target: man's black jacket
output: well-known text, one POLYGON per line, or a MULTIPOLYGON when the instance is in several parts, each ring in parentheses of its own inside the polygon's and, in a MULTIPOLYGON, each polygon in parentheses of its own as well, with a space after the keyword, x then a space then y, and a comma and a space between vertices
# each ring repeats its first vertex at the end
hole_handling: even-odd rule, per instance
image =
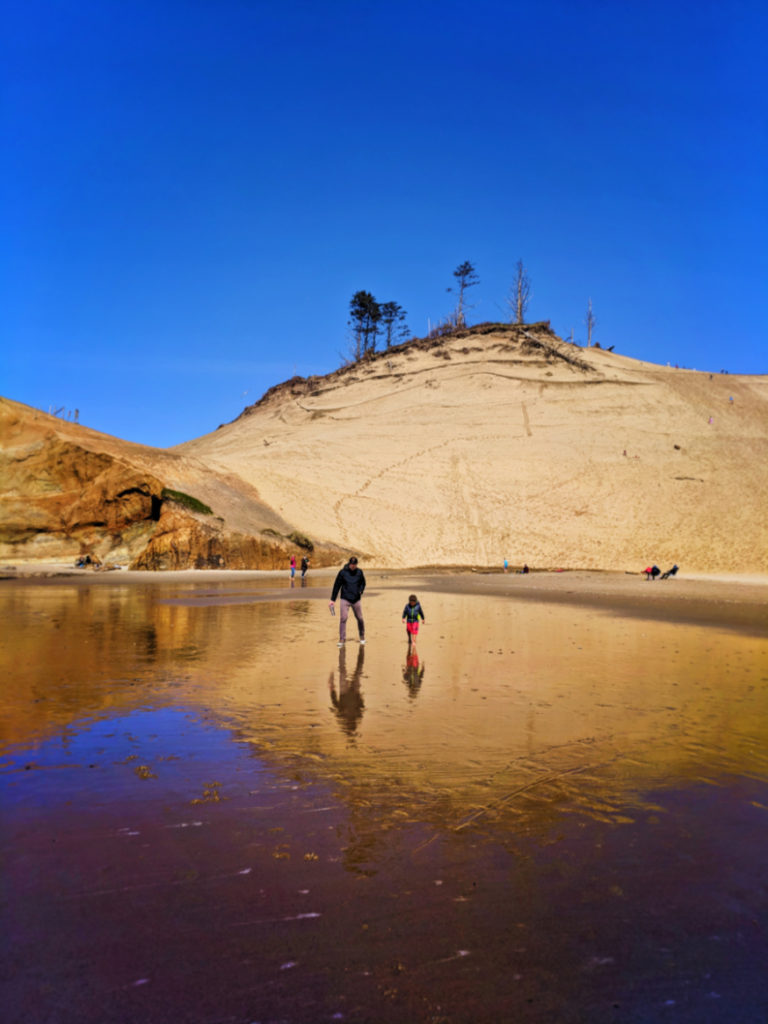
POLYGON ((353 569, 347 564, 338 573, 333 586, 331 601, 335 601, 340 591, 342 599, 354 604, 361 598, 366 585, 366 580, 363 572, 360 568, 353 569))

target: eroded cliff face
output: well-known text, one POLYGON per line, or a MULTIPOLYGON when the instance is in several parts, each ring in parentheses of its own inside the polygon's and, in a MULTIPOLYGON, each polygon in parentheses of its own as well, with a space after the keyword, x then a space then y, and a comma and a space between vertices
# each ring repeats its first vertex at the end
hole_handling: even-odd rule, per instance
POLYGON ((154 531, 160 516, 163 485, 156 477, 121 463, 109 455, 87 450, 78 445, 53 435, 0 449, 0 478, 3 484, 0 496, 0 556, 4 559, 22 558, 30 560, 45 558, 75 559, 78 555, 87 553, 102 560, 131 559, 144 547, 154 531))
MULTIPOLYGON (((257 529, 251 534, 229 528, 225 518, 176 487, 178 480, 163 477, 168 458, 158 451, 158 474, 147 469, 152 457, 144 449, 137 459, 115 455, 116 440, 99 450, 98 436, 84 428, 59 423, 52 417, 5 400, 0 400, 0 560, 7 562, 75 561, 81 556, 138 569, 231 568, 272 569, 286 566, 291 555, 299 557, 310 549, 313 565, 330 565, 342 558, 342 552, 293 535, 300 543, 272 528, 257 529)), ((238 509, 242 520, 244 504, 256 503, 248 490, 243 490, 238 509)), ((252 518, 257 522, 262 510, 257 507, 252 518)), ((233 489, 231 480, 226 482, 227 494, 233 489)))
MULTIPOLYGON (((130 568, 152 570, 168 570, 189 568, 274 569, 286 567, 292 554, 299 558, 304 551, 287 540, 269 535, 249 536, 226 530, 220 520, 209 521, 207 517, 189 513, 173 502, 163 501, 160 517, 145 547, 133 560, 130 568)), ((329 558, 326 553, 312 551, 312 560, 315 565, 332 565, 336 558, 329 558)))

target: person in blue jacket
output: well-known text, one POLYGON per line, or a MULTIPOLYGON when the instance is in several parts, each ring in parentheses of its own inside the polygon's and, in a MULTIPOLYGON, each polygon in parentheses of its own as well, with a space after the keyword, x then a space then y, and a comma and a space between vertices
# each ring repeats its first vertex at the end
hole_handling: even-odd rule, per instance
POLYGON ((415 594, 411 594, 403 611, 402 620, 406 625, 409 646, 414 642, 418 634, 419 628, 419 620, 425 623, 425 617, 423 609, 415 594))
POLYGON ((361 600, 366 584, 365 576, 362 570, 358 568, 358 560, 354 555, 338 573, 333 586, 330 604, 331 610, 335 612, 335 603, 337 596, 341 594, 339 624, 339 647, 343 646, 346 641, 346 627, 349 610, 353 612, 357 621, 360 643, 365 644, 365 628, 362 610, 361 600))

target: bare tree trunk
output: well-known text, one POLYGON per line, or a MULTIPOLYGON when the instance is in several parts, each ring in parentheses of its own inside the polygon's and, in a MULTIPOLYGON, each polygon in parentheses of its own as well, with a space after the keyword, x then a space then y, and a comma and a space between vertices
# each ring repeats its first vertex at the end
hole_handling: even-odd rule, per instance
POLYGON ((585 318, 585 324, 587 327, 587 347, 592 347, 592 336, 595 324, 596 324, 596 318, 593 312, 591 297, 588 302, 588 307, 587 314, 585 318))
POLYGON ((519 260, 516 266, 516 276, 508 298, 508 305, 510 309, 513 323, 518 324, 524 324, 531 293, 530 281, 524 267, 523 260, 519 260))
POLYGON ((516 296, 516 311, 517 323, 521 324, 524 323, 530 296, 530 282, 521 259, 517 265, 516 296))

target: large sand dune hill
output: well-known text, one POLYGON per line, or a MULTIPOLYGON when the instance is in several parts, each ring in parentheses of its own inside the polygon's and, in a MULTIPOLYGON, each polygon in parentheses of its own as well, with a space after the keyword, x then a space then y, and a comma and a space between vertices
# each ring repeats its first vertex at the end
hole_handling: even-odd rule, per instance
POLYGON ((544 325, 521 327, 486 325, 444 339, 411 343, 321 378, 296 379, 274 389, 232 423, 175 450, 252 483, 265 503, 310 535, 359 550, 381 564, 396 566, 443 564, 499 565, 503 559, 539 566, 638 570, 650 561, 701 572, 768 572, 768 377, 713 374, 653 365, 597 349, 586 350, 563 343, 544 325))

